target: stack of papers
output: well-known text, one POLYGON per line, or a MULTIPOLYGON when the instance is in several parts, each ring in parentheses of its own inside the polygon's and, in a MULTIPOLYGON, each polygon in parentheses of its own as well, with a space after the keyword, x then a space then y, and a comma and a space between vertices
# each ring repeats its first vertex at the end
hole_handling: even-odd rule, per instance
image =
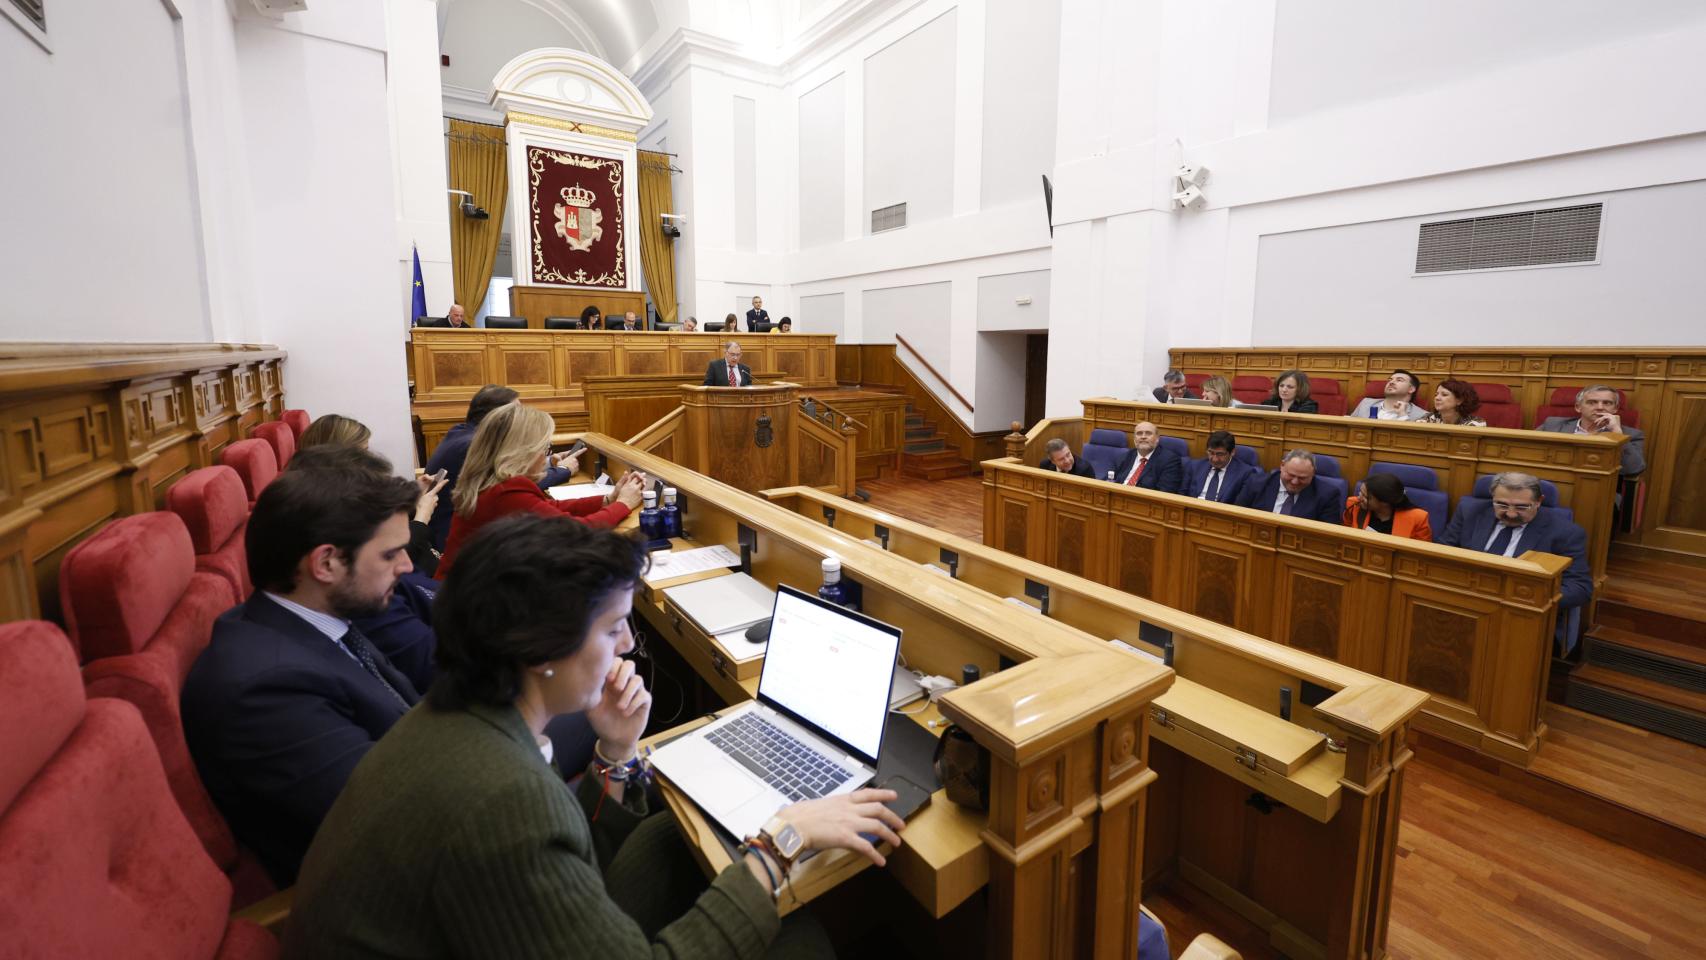
POLYGON ((565 484, 548 488, 549 495, 558 501, 581 499, 595 496, 604 497, 610 495, 614 490, 614 485, 588 484, 565 484))

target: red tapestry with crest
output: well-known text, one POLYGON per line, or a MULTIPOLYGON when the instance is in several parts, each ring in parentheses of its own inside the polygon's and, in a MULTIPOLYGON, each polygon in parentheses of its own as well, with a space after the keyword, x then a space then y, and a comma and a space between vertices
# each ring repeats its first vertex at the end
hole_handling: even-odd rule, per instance
POLYGON ((627 287, 625 253, 623 206, 625 198, 624 168, 621 160, 529 146, 527 153, 530 204, 532 279, 534 283, 619 288, 627 287))

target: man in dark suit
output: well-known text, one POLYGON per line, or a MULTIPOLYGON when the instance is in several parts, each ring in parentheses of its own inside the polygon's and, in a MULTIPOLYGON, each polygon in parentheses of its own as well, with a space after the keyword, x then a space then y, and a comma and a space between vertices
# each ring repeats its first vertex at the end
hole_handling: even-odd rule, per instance
POLYGON ((1186 384, 1185 376, 1182 371, 1175 369, 1169 369, 1163 376, 1163 385, 1152 390, 1152 395, 1157 403, 1170 403, 1179 398, 1200 399, 1199 395, 1189 390, 1186 384))
POLYGON ((1133 447, 1127 453, 1115 471, 1116 482, 1126 485, 1172 493, 1179 493, 1183 482, 1183 465, 1175 453, 1159 447, 1159 432, 1153 423, 1143 421, 1135 425, 1133 431, 1133 447))
POLYGON ((1569 558, 1571 562, 1562 577, 1560 611, 1588 603, 1593 591, 1592 575, 1585 556, 1586 538, 1583 528, 1553 511, 1542 509, 1543 492, 1540 481, 1531 474, 1508 472, 1494 476, 1490 500, 1462 499, 1446 529, 1435 541, 1439 544, 1510 557, 1532 550, 1569 558))
POLYGON ((762 298, 755 295, 752 299, 752 308, 746 312, 746 331, 756 333, 770 332, 770 323, 767 311, 762 308, 762 298))
POLYGON ((1039 468, 1094 479, 1094 471, 1088 462, 1074 456, 1070 448, 1063 439, 1056 438, 1049 440, 1045 447, 1047 456, 1038 464, 1039 468))
POLYGON ((626 311, 623 318, 613 329, 627 331, 639 331, 644 329, 643 325, 634 311, 626 311))
POLYGON ((1270 472, 1264 477, 1252 477, 1245 484, 1238 505, 1262 511, 1315 520, 1336 525, 1341 523, 1344 509, 1344 495, 1329 489, 1326 484, 1317 482, 1314 456, 1306 450, 1297 449, 1286 453, 1279 468, 1270 472))
POLYGON ((730 341, 725 344, 724 357, 721 361, 712 361, 708 366, 703 382, 704 386, 749 386, 753 383, 750 369, 741 363, 742 349, 738 342, 730 341))
POLYGON ((1592 385, 1578 392, 1575 404, 1578 418, 1548 417, 1536 428, 1543 431, 1576 434, 1591 434, 1624 435, 1629 439, 1620 449, 1620 474, 1625 477, 1632 477, 1644 472, 1644 433, 1639 429, 1624 426, 1619 415, 1619 392, 1614 388, 1603 385, 1592 385))
POLYGON ((351 621, 380 614, 389 606, 401 575, 410 571, 408 521, 420 491, 413 481, 354 466, 286 471, 264 489, 248 521, 246 549, 255 595, 217 619, 210 643, 188 673, 180 700, 186 737, 202 780, 241 843, 255 851, 277 885, 290 885, 319 823, 368 749, 419 700, 416 687, 351 621))
POLYGON ((1230 432, 1222 430, 1211 433, 1207 441, 1206 456, 1202 461, 1194 459, 1187 462, 1184 482, 1181 492, 1188 496, 1224 503, 1236 503, 1246 484, 1255 480, 1259 472, 1247 463, 1234 459, 1236 440, 1230 432))

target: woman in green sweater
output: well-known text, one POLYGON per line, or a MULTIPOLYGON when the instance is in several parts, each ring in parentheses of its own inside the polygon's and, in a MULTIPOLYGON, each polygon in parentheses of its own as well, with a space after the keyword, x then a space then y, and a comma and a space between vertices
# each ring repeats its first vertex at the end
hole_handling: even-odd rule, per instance
POLYGON ((625 654, 634 648, 628 617, 646 553, 637 541, 566 518, 526 514, 494 522, 470 542, 435 603, 440 675, 426 700, 397 723, 360 763, 322 824, 303 863, 284 950, 285 958, 568 958, 817 956, 831 952, 819 926, 779 921, 774 898, 790 863, 775 850, 803 838, 805 849, 850 848, 882 866, 884 859, 861 833, 898 845, 902 822, 882 804, 895 794, 873 789, 788 806, 778 812, 780 844, 763 835, 707 888, 669 816, 647 818, 645 793, 629 780, 638 770, 637 743, 649 716, 651 696, 625 654), (554 716, 583 710, 599 738, 590 770, 573 792, 552 765, 544 726, 554 716))

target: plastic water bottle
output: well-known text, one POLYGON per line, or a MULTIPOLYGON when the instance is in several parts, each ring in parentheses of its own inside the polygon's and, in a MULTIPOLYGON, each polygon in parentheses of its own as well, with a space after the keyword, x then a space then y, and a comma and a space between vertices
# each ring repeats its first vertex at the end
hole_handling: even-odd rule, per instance
POLYGON ((664 539, 661 530, 662 513, 657 506, 657 493, 652 490, 646 490, 643 494, 643 505, 640 515, 639 525, 642 535, 649 541, 664 539))
POLYGON ((1115 472, 1114 470, 1108 470, 1106 478, 1108 482, 1117 482, 1115 472))
POLYGON ((818 594, 821 599, 839 606, 847 606, 846 591, 841 581, 841 562, 837 557, 825 558, 821 563, 822 581, 818 594))
POLYGON ((683 534, 681 512, 677 505, 677 490, 672 487, 666 487, 663 492, 664 504, 661 509, 662 517, 662 527, 660 537, 665 538, 680 538, 683 534))

